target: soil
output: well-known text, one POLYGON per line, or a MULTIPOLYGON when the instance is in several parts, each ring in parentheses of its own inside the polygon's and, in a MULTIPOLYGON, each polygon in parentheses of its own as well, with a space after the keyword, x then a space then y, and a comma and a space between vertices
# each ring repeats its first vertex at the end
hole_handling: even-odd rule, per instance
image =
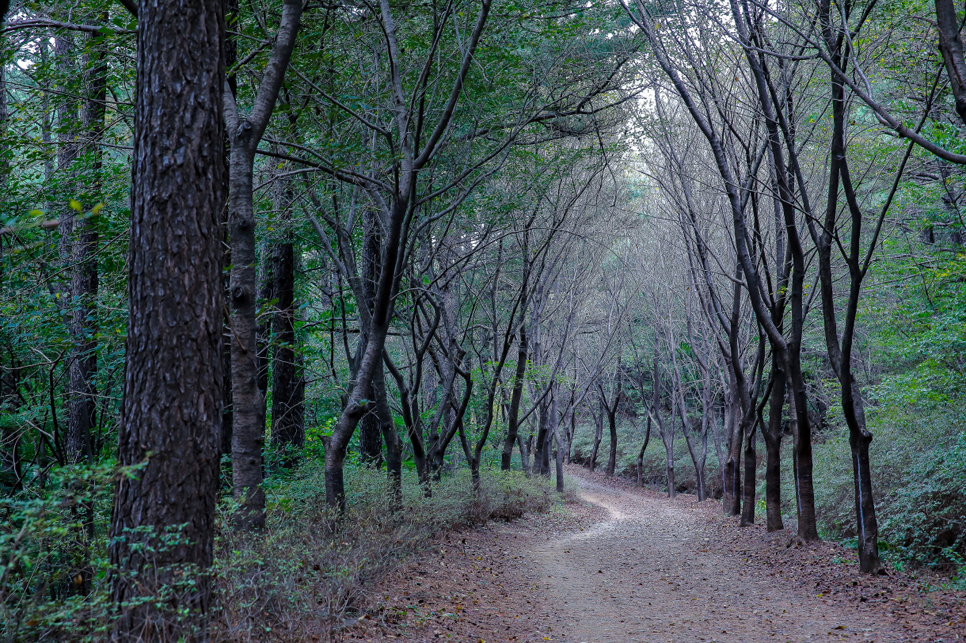
POLYGON ((561 643, 726 643, 848 641, 889 643, 966 641, 966 592, 934 591, 937 577, 896 574, 872 577, 858 573, 854 554, 832 542, 797 547, 790 533, 767 534, 761 526, 738 528, 737 519, 721 515, 720 502, 703 502, 683 494, 670 501, 665 495, 571 466, 566 474, 579 485, 579 501, 570 502, 560 511, 441 537, 430 552, 408 562, 377 589, 368 612, 342 632, 344 640, 428 642, 447 640, 476 643, 555 641, 561 643))

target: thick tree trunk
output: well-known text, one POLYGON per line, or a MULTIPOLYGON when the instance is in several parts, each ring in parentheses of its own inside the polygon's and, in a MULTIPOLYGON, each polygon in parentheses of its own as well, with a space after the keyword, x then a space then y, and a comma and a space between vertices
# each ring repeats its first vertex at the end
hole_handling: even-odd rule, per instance
POLYGON ((819 541, 815 506, 811 430, 805 407, 805 394, 799 368, 798 383, 792 379, 793 390, 796 399, 795 408, 796 417, 795 428, 795 454, 793 471, 796 483, 796 489, 798 501, 798 536, 806 542, 819 541))
MULTIPOLYGON (((850 442, 852 453, 856 514, 858 530, 858 547, 860 563, 860 571, 867 573, 879 573, 881 566, 877 543, 878 531, 871 476, 869 453, 872 436, 868 431, 852 430, 850 434, 850 442)), ((861 421, 864 429, 864 413, 860 411, 861 421)))
POLYGON ((564 489, 564 474, 563 470, 564 448, 564 442, 560 436, 560 418, 558 412, 558 406, 556 396, 556 384, 554 384, 555 389, 552 394, 551 409, 550 409, 553 433, 552 438, 555 442, 556 447, 555 452, 555 465, 556 487, 557 492, 563 493, 564 489))
POLYGON ((220 358, 222 305, 220 217, 224 202, 223 180, 223 3, 194 0, 160 0, 139 5, 136 97, 129 279, 129 312, 118 454, 121 467, 140 465, 132 474, 119 476, 110 534, 111 598, 119 614, 111 638, 116 641, 206 641, 206 620, 212 604, 209 568, 212 563, 222 414, 220 358), (172 543, 172 528, 181 536, 172 543))

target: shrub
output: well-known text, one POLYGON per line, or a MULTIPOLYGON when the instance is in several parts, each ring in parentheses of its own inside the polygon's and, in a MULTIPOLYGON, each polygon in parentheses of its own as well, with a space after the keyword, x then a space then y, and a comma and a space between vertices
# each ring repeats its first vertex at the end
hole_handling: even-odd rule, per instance
POLYGON ((966 565, 966 432, 961 432, 949 448, 940 449, 930 460, 919 460, 909 471, 907 477, 910 483, 895 490, 889 502, 883 503, 881 515, 883 532, 888 535, 888 540, 909 558, 928 562, 945 569, 963 569, 966 565))
MULTIPOLYGON (((404 474, 402 499, 397 507, 389 494, 384 473, 362 468, 347 468, 348 510, 342 517, 325 506, 322 466, 311 461, 267 483, 269 507, 266 529, 257 533, 238 533, 229 528, 236 504, 228 499, 220 504, 214 569, 215 599, 211 637, 215 641, 303 641, 307 637, 334 636, 346 619, 365 602, 376 580, 408 554, 417 550, 442 530, 480 525, 492 520, 512 520, 528 512, 547 511, 559 498, 545 479, 528 479, 519 472, 483 471, 479 491, 474 491, 468 471, 462 470, 435 483, 428 499, 411 471, 404 474)), ((111 625, 107 536, 115 474, 109 465, 93 469, 73 467, 53 471, 48 484, 0 501, 0 627, 4 641, 103 641, 111 625)), ((185 569, 185 578, 194 579, 195 570, 185 569)))
POLYGON ((108 600, 107 531, 114 477, 112 467, 103 465, 95 468, 76 466, 53 470, 46 485, 29 487, 19 494, 0 500, 0 627, 5 641, 97 640, 104 631, 108 600))
MULTIPOLYGON (((963 566, 966 561, 966 438, 961 430, 962 418, 957 410, 946 404, 894 404, 890 402, 873 411, 871 428, 874 435, 870 455, 883 550, 894 550, 903 558, 946 569, 963 566)), ((817 511, 823 535, 836 538, 854 538, 855 512, 851 458, 847 432, 840 428, 823 443, 816 446, 815 468, 817 511)))

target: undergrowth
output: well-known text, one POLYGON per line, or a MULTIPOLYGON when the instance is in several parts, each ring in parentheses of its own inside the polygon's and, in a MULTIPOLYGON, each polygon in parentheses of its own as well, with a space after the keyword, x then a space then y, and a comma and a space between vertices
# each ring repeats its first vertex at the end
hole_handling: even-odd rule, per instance
MULTIPOLYGON (((269 509, 266 529, 256 533, 239 533, 229 528, 233 502, 221 503, 214 569, 215 601, 210 634, 212 642, 332 640, 346 620, 365 605, 370 590, 382 575, 443 530, 477 526, 493 520, 505 521, 549 509, 559 497, 544 479, 529 479, 517 472, 484 471, 479 492, 474 492, 468 472, 460 471, 434 484, 429 498, 411 473, 404 473, 401 499, 393 501, 383 472, 359 468, 347 470, 348 508, 342 517, 325 506, 322 466, 312 462, 268 484, 269 509)), ((95 473, 62 470, 41 494, 0 500, 0 635, 3 641, 104 641, 111 626, 106 535, 114 473, 106 466, 95 473), (86 537, 92 521, 94 538, 86 537)))

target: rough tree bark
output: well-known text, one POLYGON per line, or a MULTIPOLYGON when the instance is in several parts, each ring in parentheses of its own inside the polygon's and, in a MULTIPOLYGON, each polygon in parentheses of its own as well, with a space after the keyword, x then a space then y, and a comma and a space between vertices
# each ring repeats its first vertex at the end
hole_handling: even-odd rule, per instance
POLYGON ((206 619, 212 604, 209 568, 212 564, 222 409, 220 359, 222 306, 220 217, 224 201, 223 166, 224 4, 199 0, 141 2, 138 29, 137 73, 129 275, 129 312, 118 454, 121 467, 138 467, 119 478, 110 532, 111 598, 119 615, 111 634, 114 641, 206 641, 206 619), (173 591, 165 600, 156 600, 163 585, 173 591))
POLYGON ((743 504, 739 526, 746 526, 754 524, 756 504, 757 451, 755 446, 757 430, 757 423, 752 423, 746 436, 744 452, 744 471, 743 504))

